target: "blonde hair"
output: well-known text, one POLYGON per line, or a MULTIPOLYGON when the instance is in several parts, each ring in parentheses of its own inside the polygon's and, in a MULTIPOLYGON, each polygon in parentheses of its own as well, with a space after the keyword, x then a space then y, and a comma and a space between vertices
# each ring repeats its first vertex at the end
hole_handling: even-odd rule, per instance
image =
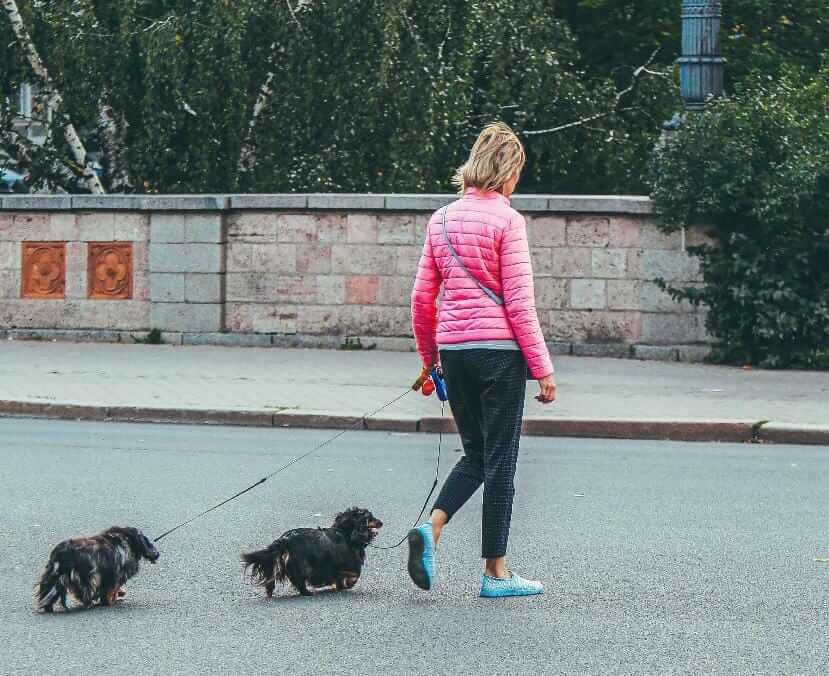
POLYGON ((486 191, 498 191, 511 179, 519 175, 526 162, 526 155, 523 145, 513 130, 503 122, 493 122, 486 126, 475 141, 467 161, 457 170, 451 182, 459 187, 459 194, 463 194, 467 188, 473 187, 486 191))

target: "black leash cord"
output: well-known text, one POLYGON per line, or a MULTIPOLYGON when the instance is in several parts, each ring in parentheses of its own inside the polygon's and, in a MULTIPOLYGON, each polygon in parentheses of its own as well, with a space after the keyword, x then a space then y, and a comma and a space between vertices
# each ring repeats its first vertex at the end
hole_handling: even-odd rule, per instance
MULTIPOLYGON (((437 451, 436 465, 434 482, 412 527, 415 528, 425 512, 429 502, 439 482, 440 462, 441 458, 442 436, 442 428, 439 428, 439 437, 437 451)), ((394 549, 402 545, 408 539, 408 532, 397 544, 389 546, 380 546, 369 543, 369 546, 376 549, 387 550, 394 549)), ((441 401, 441 419, 444 415, 445 403, 441 401)))
MULTIPOLYGON (((298 456, 243 490, 168 530, 155 538, 153 542, 158 542, 179 529, 201 518, 211 512, 240 497, 286 469, 307 457, 351 431, 364 424, 365 420, 374 416, 378 413, 398 402, 410 393, 412 389, 407 389, 404 393, 372 412, 365 414, 355 423, 350 427, 346 428, 302 455, 298 456)), ((437 473, 435 483, 428 497, 430 497, 437 483, 437 473)), ((438 454, 438 462, 439 464, 440 447, 439 443, 438 454)), ((423 509, 419 518, 425 510, 425 504, 423 509)))

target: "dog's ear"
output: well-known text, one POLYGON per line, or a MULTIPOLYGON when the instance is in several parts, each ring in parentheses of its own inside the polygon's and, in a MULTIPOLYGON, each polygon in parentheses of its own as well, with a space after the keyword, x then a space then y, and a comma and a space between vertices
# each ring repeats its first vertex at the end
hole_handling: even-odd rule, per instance
POLYGON ((333 527, 344 532, 350 532, 356 527, 354 515, 355 509, 352 508, 336 515, 334 522, 333 527))

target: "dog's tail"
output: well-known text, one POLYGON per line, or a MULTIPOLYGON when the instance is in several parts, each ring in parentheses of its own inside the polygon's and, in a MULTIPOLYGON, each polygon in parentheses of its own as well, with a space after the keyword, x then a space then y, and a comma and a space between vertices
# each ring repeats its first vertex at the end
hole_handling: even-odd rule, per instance
POLYGON ((52 607, 56 601, 64 595, 65 591, 61 579, 60 570, 60 563, 51 557, 35 588, 35 600, 38 610, 42 610, 51 611, 52 607))
POLYGON ((242 554, 241 558, 245 568, 249 573, 251 581, 258 586, 264 586, 270 596, 276 582, 283 582, 286 577, 285 566, 288 554, 275 542, 267 548, 242 554))

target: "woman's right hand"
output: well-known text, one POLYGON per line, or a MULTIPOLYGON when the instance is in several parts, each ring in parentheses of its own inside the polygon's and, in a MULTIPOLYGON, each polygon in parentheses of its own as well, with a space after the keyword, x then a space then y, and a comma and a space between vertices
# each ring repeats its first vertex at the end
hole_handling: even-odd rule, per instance
POLYGON ((539 395, 536 396, 536 400, 544 404, 548 404, 554 402, 556 398, 556 385, 554 375, 551 374, 538 380, 540 391, 539 395))

